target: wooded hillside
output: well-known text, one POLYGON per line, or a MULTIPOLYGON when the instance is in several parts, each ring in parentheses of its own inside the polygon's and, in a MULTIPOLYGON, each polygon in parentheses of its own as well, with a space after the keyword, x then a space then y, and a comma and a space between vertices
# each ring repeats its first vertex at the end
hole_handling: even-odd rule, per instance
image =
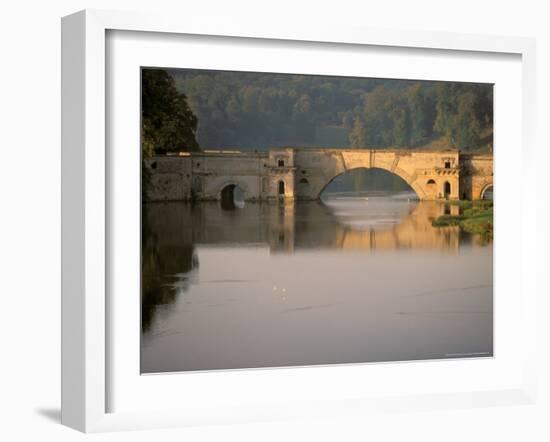
MULTIPOLYGON (((175 98, 173 91, 168 94, 168 109, 177 110, 181 118, 191 125, 188 131, 183 130, 178 118, 170 120, 170 124, 161 124, 159 119, 147 118, 143 130, 151 135, 150 124, 154 120, 160 128, 162 141, 173 140, 178 125, 178 133, 185 135, 187 141, 176 145, 189 145, 189 151, 197 148, 189 134, 195 135, 200 148, 237 148, 243 150, 261 150, 278 146, 359 147, 449 147, 467 150, 486 151, 493 148, 493 86, 486 84, 377 79, 280 74, 194 70, 166 70, 173 79, 171 87, 175 87, 181 99, 175 98)), ((147 100, 143 96, 144 116, 147 102, 155 102, 151 97, 147 100)), ((161 150, 169 149, 164 141, 161 150)), ((152 92, 144 85, 144 91, 152 92)), ((163 109, 156 100, 157 108, 163 109)))
POLYGON ((309 145, 343 147, 354 146, 385 147, 422 146, 444 136, 449 146, 468 150, 492 147, 493 105, 493 85, 481 84, 296 75, 186 70, 170 71, 179 91, 186 94, 191 108, 198 118, 198 141, 202 148, 219 147, 232 147, 259 149, 280 145, 305 146, 309 145))

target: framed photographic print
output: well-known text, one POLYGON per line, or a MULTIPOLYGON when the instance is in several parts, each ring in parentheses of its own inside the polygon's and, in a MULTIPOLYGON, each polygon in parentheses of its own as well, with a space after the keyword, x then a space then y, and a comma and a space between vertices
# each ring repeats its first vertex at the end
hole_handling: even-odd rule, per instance
POLYGON ((534 103, 534 43, 530 39, 341 28, 322 29, 309 25, 300 30, 197 22, 183 26, 168 17, 86 10, 63 19, 63 365, 62 421, 82 431, 206 424, 447 407, 480 406, 531 402, 534 389, 532 366, 535 290, 524 257, 535 245, 534 234, 524 222, 534 215, 533 194, 517 183, 529 173, 532 151, 531 127, 534 103))

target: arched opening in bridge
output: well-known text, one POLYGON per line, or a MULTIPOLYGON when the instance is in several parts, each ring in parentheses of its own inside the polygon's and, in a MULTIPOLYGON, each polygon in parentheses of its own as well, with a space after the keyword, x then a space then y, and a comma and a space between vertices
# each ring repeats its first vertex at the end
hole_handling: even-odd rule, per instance
POLYGON ((278 186, 278 195, 283 196, 285 195, 285 185, 284 181, 279 181, 278 186))
POLYGON ((235 184, 228 184, 221 190, 221 194, 220 196, 222 209, 227 210, 231 210, 244 207, 244 192, 240 187, 235 184))
POLYGON ((361 198, 365 200, 374 197, 382 197, 401 198, 410 200, 419 199, 415 191, 404 179, 397 175, 384 169, 374 168, 355 168, 347 171, 333 178, 322 190, 319 195, 322 201, 331 198, 361 198))
POLYGON ((493 200, 493 185, 488 185, 483 191, 481 195, 481 199, 486 200, 493 200))
POLYGON ((444 184, 444 198, 447 199, 450 197, 451 191, 451 185, 450 183, 446 181, 444 184))

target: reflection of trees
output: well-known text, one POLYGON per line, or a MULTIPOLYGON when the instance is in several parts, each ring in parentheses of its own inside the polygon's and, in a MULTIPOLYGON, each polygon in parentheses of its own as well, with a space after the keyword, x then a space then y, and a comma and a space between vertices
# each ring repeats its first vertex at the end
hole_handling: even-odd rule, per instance
POLYGON ((156 311, 163 305, 173 304, 181 293, 187 290, 191 270, 197 268, 198 264, 193 245, 184 241, 180 242, 177 237, 171 236, 177 228, 181 219, 176 214, 155 210, 149 210, 144 206, 142 212, 142 296, 141 300, 142 310, 141 327, 144 332, 151 328, 156 311), (169 226, 175 222, 176 226, 169 226))

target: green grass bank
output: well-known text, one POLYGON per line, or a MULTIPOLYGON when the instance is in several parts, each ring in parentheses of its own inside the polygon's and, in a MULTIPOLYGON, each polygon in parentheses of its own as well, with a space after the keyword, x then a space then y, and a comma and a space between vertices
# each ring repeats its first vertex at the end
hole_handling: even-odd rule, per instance
POLYGON ((452 226, 458 225, 465 231, 480 235, 485 239, 492 240, 493 236, 493 201, 483 200, 478 201, 449 201, 448 204, 456 205, 460 206, 460 215, 443 215, 433 220, 431 224, 435 227, 452 226))

